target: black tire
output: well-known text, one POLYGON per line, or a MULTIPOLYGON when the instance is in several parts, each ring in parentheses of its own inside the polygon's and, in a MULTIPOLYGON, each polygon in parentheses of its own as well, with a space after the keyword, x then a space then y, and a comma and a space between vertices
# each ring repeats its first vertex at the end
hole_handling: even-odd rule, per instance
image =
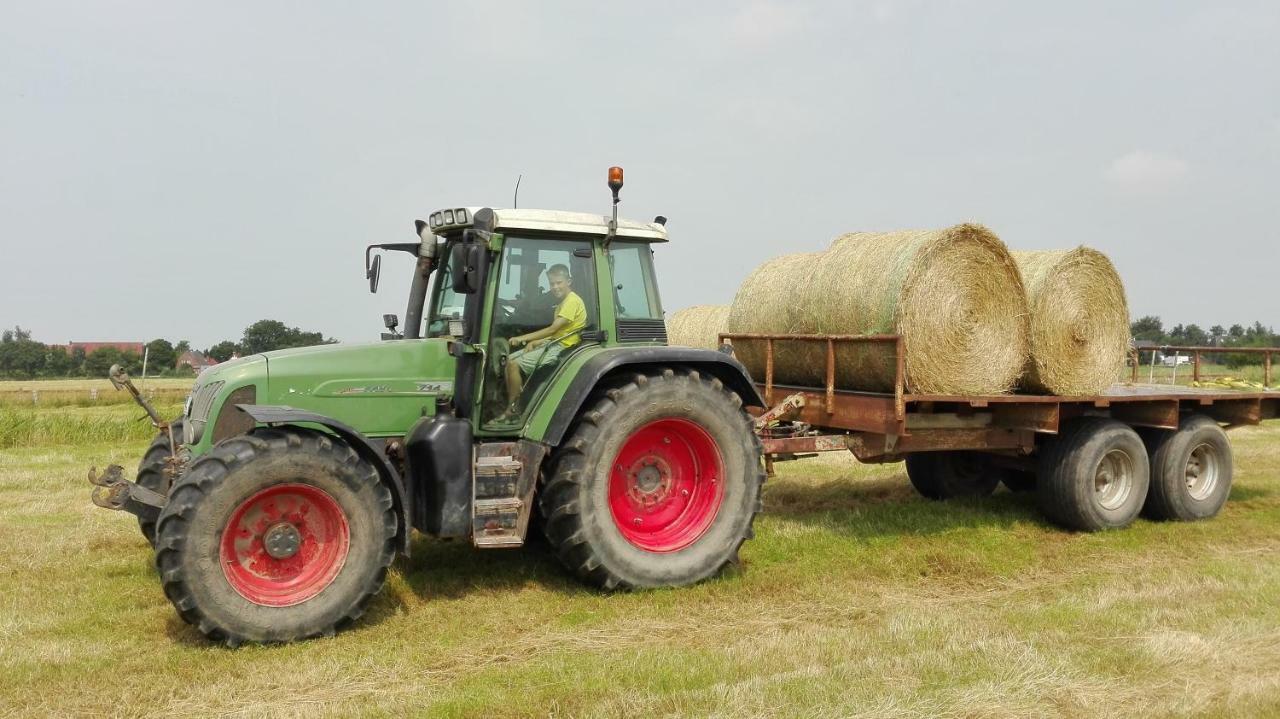
POLYGON ((1137 517, 1147 496, 1150 475, 1147 451, 1140 436, 1130 427, 1116 420, 1100 417, 1082 417, 1069 422, 1055 440, 1046 444, 1039 459, 1037 493, 1039 506, 1046 516, 1066 528, 1083 531, 1095 531, 1127 526, 1137 517))
MULTIPOLYGON (((283 642, 330 634, 363 614, 369 599, 381 589, 394 554, 397 525, 389 489, 381 482, 377 470, 339 439, 320 432, 298 428, 260 429, 222 441, 211 452, 197 459, 174 487, 158 522, 156 563, 165 592, 183 619, 210 638, 234 646, 244 642, 283 642), (297 488, 323 499, 313 512, 292 515, 300 528, 326 510, 340 514, 349 540, 345 553, 326 563, 332 578, 311 586, 315 593, 288 606, 269 606, 232 585, 236 564, 224 565, 226 535, 232 534, 234 520, 263 493, 297 488)), ((246 546, 265 549, 263 534, 247 541, 246 546)), ((335 540, 312 548, 342 543, 335 540)), ((286 523, 276 518, 274 527, 286 523)), ((308 547, 305 537, 298 546, 308 547)))
POLYGON ((1151 484, 1143 514, 1155 519, 1191 521, 1214 517, 1228 500, 1233 478, 1233 453, 1227 434, 1216 421, 1206 415, 1193 415, 1183 419, 1178 430, 1164 433, 1151 443, 1151 484))
MULTIPOLYGON (((171 480, 166 471, 166 461, 172 455, 169 434, 161 431, 152 441, 144 454, 137 471, 135 483, 143 487, 167 496, 170 489, 171 480)), ((138 521, 141 532, 148 543, 154 547, 156 520, 139 517, 138 521)), ((179 417, 171 423, 174 441, 180 446, 183 440, 183 421, 179 417)))
POLYGON ((1037 485, 1035 472, 1011 469, 1001 478, 1001 482, 1013 493, 1029 493, 1035 491, 1037 485))
MULTIPOLYGON (((669 369, 655 376, 637 375, 612 388, 578 417, 576 424, 552 458, 547 482, 539 497, 547 539, 563 563, 584 580, 608 590, 687 585, 711 577, 736 560, 741 543, 753 536, 752 522, 761 508, 762 449, 738 396, 726 390, 718 379, 701 377, 696 371, 676 372, 669 369), (658 485, 638 503, 653 495, 655 505, 673 508, 681 522, 690 522, 688 536, 664 548, 657 543, 645 548, 641 528, 624 530, 609 494, 625 486, 644 492, 636 472, 614 474, 614 465, 639 446, 653 454, 651 479, 658 485), (720 461, 695 464, 696 470, 681 470, 681 457, 707 447, 720 461), (668 437, 646 445, 652 427, 675 427, 675 442, 668 437), (687 477, 692 494, 676 489, 671 477, 687 477), (697 502, 715 496, 713 511, 697 502), (706 524, 698 533, 695 522, 706 524)), ((626 502, 628 493, 612 501, 626 502)))
POLYGON ((922 496, 932 500, 944 500, 960 498, 978 498, 990 496, 1008 473, 1007 469, 995 465, 977 453, 958 451, 938 451, 909 454, 905 460, 907 474, 911 483, 922 496))

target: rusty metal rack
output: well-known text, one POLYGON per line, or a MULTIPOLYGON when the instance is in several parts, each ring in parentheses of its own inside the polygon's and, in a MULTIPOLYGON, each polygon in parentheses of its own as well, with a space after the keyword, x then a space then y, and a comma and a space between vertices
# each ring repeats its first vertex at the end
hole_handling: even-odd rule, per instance
POLYGON ((767 457, 783 457, 846 449, 867 462, 894 461, 914 451, 966 450, 1025 456, 1034 452, 1037 435, 1056 434, 1062 421, 1085 414, 1110 416, 1133 426, 1177 429, 1181 415, 1192 411, 1204 413, 1229 426, 1245 425, 1280 416, 1280 391, 1245 392, 1162 385, 1117 384, 1097 396, 915 394, 907 387, 902 338, 898 335, 855 335, 719 333, 720 344, 746 341, 763 342, 765 357, 764 381, 755 380, 768 406, 761 413, 774 423, 783 418, 801 429, 779 432, 769 426, 757 426, 767 457), (836 387, 836 347, 856 343, 893 345, 895 376, 892 391, 878 392, 844 390, 836 387), (779 343, 825 343, 825 384, 820 387, 779 384, 775 381, 775 349, 779 343), (785 412, 776 412, 779 397, 790 405, 785 412))
POLYGON ((1263 386, 1269 389, 1272 385, 1273 355, 1280 355, 1280 347, 1251 347, 1158 345, 1147 347, 1134 347, 1129 350, 1131 373, 1131 382, 1138 383, 1140 368, 1140 352, 1151 352, 1187 354, 1192 360, 1193 381, 1200 382, 1204 377, 1202 373, 1202 359, 1204 355, 1249 354, 1263 355, 1263 386))

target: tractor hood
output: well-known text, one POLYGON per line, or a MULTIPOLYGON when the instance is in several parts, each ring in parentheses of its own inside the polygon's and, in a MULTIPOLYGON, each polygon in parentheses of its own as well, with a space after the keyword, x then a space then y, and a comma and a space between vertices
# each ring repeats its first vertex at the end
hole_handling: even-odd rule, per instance
POLYGON ((261 404, 282 404, 321 411, 309 399, 365 397, 422 397, 426 395, 452 395, 454 374, 453 359, 447 352, 446 340, 439 338, 417 340, 403 340, 356 344, 337 344, 275 351, 262 354, 267 364, 267 401, 261 404))
POLYGON ((447 342, 443 337, 356 344, 338 344, 264 352, 267 372, 266 392, 258 397, 257 404, 282 405, 309 410, 340 420, 367 435, 378 436, 402 435, 422 416, 434 413, 438 401, 453 396, 455 359, 447 352, 447 342))

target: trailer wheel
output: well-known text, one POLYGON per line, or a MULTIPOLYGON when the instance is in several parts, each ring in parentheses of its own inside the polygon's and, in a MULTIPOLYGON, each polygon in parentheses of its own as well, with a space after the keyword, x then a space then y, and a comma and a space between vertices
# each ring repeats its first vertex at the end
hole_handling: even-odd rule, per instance
POLYGON ((1011 493, 1027 493, 1035 491, 1037 484, 1036 476, 1035 472, 1015 469, 1010 469, 1001 479, 1001 481, 1011 493))
POLYGON ((909 480, 921 495, 931 500, 943 500, 959 498, 979 498, 991 495, 1008 473, 1006 469, 994 465, 977 453, 958 451, 939 451, 911 454, 906 457, 905 464, 909 480))
POLYGON ((718 379, 701 377, 695 370, 679 374, 670 369, 657 376, 637 375, 613 389, 577 418, 575 427, 552 458, 546 486, 539 495, 546 536, 564 564, 582 578, 606 589, 687 585, 708 578, 736 559, 740 545, 752 535, 752 521, 761 508, 762 451, 738 396, 724 389, 718 379))
POLYGON ((1226 433, 1216 421, 1206 415, 1194 415, 1184 419, 1178 430, 1164 433, 1153 440, 1151 458, 1152 482, 1143 512, 1154 519, 1191 521, 1213 517, 1221 510, 1229 495, 1233 477, 1232 449, 1226 433))
MULTIPOLYGON (((165 471, 167 461, 172 455, 169 434, 161 431, 152 441, 141 459, 135 480, 136 484, 161 494, 167 495, 170 489, 171 479, 165 471)), ((148 543, 154 547, 155 543, 155 520, 139 517, 138 521, 141 532, 148 543)), ((183 434, 183 420, 179 417, 170 424, 176 442, 180 445, 183 434)))
POLYGON ((1042 511, 1055 522, 1070 529, 1091 531, 1128 526, 1136 518, 1147 496, 1150 474, 1146 448, 1138 434, 1130 427, 1116 420, 1100 417, 1081 417, 1069 423, 1056 440, 1048 444, 1039 459, 1038 482, 1038 501, 1042 511))
POLYGON ((362 615, 370 598, 380 590, 393 557, 397 522, 388 488, 380 482, 377 470, 341 441, 319 431, 286 428, 262 429, 228 439, 197 460, 174 487, 158 522, 156 562, 166 594, 182 617, 210 638, 234 646, 244 642, 290 641, 328 634, 362 615))

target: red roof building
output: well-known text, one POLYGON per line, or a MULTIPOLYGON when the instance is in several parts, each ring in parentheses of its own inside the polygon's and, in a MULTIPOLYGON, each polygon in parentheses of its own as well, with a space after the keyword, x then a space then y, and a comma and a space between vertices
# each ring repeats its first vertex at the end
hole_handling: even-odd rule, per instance
POLYGON ((188 350, 180 355, 176 362, 176 368, 187 366, 191 367, 197 374, 204 370, 217 364, 217 360, 202 353, 194 350, 188 350))
POLYGON ((83 349, 86 355, 104 347, 112 347, 122 352, 129 351, 133 352, 140 356, 144 354, 145 348, 145 343, 139 342, 118 342, 102 341, 100 342, 71 342, 64 346, 69 354, 73 352, 77 349, 83 349))

